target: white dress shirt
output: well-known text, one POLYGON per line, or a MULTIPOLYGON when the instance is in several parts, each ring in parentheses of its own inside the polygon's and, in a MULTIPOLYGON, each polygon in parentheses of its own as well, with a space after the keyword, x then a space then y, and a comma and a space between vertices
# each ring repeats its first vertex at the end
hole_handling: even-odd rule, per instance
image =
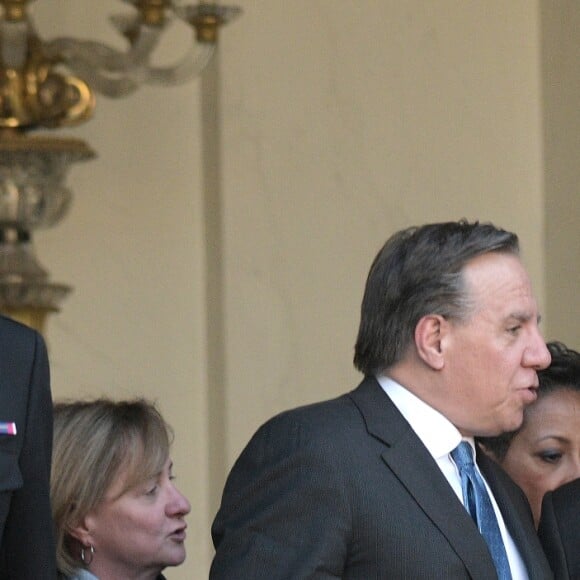
MULTIPOLYGON (((380 375, 377 379, 383 389, 410 425, 434 459, 459 499, 463 505, 461 480, 458 470, 450 455, 462 440, 467 440, 475 451, 475 444, 473 438, 464 438, 454 425, 439 412, 427 404, 394 380, 380 375)), ((498 522, 502 537, 506 550, 513 580, 528 580, 527 570, 519 552, 512 538, 507 529, 501 513, 491 490, 480 471, 490 497, 498 522)))

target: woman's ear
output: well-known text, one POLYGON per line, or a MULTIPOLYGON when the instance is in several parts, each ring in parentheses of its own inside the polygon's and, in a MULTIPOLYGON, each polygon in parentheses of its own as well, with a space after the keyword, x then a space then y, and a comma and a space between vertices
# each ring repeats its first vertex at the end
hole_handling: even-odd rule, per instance
POLYGON ((92 539, 92 535, 91 531, 92 527, 91 522, 91 516, 87 515, 79 521, 75 525, 71 525, 67 526, 67 531, 69 535, 77 540, 84 546, 88 546, 93 544, 92 539))
POLYGON ((424 363, 434 370, 441 370, 444 366, 443 341, 448 328, 448 323, 442 315, 429 314, 421 318, 415 328, 415 342, 418 355, 424 363))

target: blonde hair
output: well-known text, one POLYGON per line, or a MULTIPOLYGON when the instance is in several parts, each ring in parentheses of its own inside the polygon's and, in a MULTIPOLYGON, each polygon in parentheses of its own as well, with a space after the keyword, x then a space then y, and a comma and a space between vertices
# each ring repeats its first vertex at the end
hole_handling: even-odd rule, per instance
POLYGON ((94 400, 57 402, 54 406, 54 431, 51 491, 52 512, 56 530, 58 570, 67 576, 82 565, 78 553, 74 553, 77 545, 69 532, 102 502, 111 484, 117 480, 121 472, 126 475, 125 486, 120 495, 132 487, 157 475, 162 469, 168 457, 173 433, 153 403, 142 399, 115 402, 109 399, 102 398, 94 400))

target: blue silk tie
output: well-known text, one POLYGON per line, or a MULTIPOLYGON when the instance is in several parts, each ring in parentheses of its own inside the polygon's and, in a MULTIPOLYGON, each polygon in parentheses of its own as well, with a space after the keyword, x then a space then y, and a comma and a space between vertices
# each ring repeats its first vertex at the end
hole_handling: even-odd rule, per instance
POLYGON ((487 543, 494 562, 499 580, 511 580, 511 573, 507 556, 499 527, 491 501, 484 483, 474 464, 473 450, 469 442, 463 441, 452 451, 451 455, 459 471, 465 507, 476 523, 480 532, 487 543))

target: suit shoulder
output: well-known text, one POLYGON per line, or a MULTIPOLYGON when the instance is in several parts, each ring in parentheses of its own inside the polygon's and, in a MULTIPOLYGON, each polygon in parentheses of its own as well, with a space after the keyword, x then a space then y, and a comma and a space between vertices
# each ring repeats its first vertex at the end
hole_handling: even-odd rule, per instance
POLYGON ((15 339, 24 343, 29 342, 33 342, 38 339, 42 339, 40 335, 36 330, 17 321, 2 315, 0 315, 0 340, 4 340, 12 343, 15 339))
POLYGON ((286 427, 292 424, 299 424, 304 428, 315 430, 319 430, 332 429, 343 421, 348 421, 349 417, 352 417, 358 414, 355 406, 347 394, 344 394, 335 398, 317 402, 297 407, 283 411, 268 420, 262 427, 276 428, 279 424, 282 427, 286 427))
POLYGON ((358 410, 348 395, 345 394, 336 398, 306 405, 284 411, 271 418, 259 427, 250 440, 244 451, 252 453, 258 450, 268 456, 285 456, 300 449, 304 450, 309 449, 316 454, 320 451, 333 447, 342 448, 349 439, 349 433, 356 429, 365 429, 358 410))
POLYGON ((45 342, 41 335, 35 330, 11 319, 0 316, 0 351, 4 354, 0 359, 0 373, 7 382, 15 386, 19 384, 27 388, 29 378, 33 368, 37 368, 39 372, 38 376, 42 382, 48 382, 48 376, 45 370, 48 365, 48 355, 45 342))
POLYGON ((20 322, 1 314, 0 315, 0 330, 10 330, 16 332, 20 332, 31 335, 37 332, 32 328, 20 322))

